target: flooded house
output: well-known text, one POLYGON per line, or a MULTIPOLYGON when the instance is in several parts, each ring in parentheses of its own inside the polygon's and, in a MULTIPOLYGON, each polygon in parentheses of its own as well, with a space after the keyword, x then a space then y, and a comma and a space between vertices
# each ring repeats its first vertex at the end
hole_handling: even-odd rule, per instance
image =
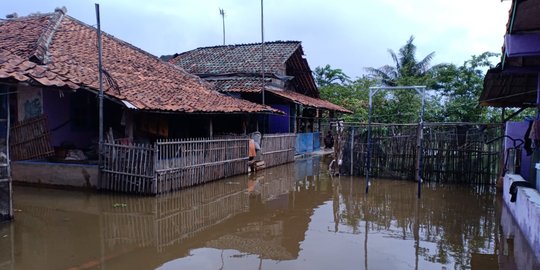
POLYGON ((167 57, 169 62, 185 69, 209 82, 213 83, 218 91, 242 99, 260 104, 265 104, 286 113, 285 115, 258 115, 258 122, 263 133, 296 133, 296 153, 314 152, 320 148, 320 139, 323 120, 335 119, 341 114, 352 112, 342 107, 321 99, 301 43, 297 41, 275 41, 264 43, 264 65, 262 61, 262 43, 217 46, 200 48, 167 57))
MULTIPOLYGON (((279 115, 284 113, 278 109, 215 92, 211 84, 126 42, 105 33, 102 36, 102 43, 104 103, 103 108, 105 137, 99 165, 98 141, 99 133, 98 101, 99 81, 97 36, 95 28, 67 15, 65 9, 58 9, 51 13, 9 18, 0 22, 0 87, 8 94, 11 129, 12 176, 14 181, 32 183, 95 188, 141 194, 156 194, 228 176, 247 172, 248 148, 247 127, 257 125, 249 122, 266 114, 279 115)), ((289 162, 292 158, 294 147, 285 143, 295 137, 287 136, 267 137, 268 151, 285 157, 279 162, 289 162)))
POLYGON ((537 112, 536 117, 520 122, 511 122, 507 120, 528 108, 539 108, 540 100, 540 31, 540 1, 521 1, 513 0, 504 41, 502 60, 500 64, 489 70, 484 80, 484 88, 480 98, 480 105, 503 108, 503 120, 506 126, 504 145, 505 149, 504 153, 506 169, 503 173, 503 197, 509 211, 518 224, 529 244, 535 251, 540 251, 540 176, 540 128, 540 119, 537 112), (511 113, 504 115, 504 108, 518 108, 511 113))

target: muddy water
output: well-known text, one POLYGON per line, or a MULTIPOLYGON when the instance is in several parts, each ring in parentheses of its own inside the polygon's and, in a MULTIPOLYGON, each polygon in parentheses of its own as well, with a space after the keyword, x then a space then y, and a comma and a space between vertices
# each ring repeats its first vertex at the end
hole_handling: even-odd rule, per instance
MULTIPOLYGON (((12 224, 0 226, 0 269, 520 269, 521 265, 534 268, 540 266, 525 244, 518 247, 521 255, 515 256, 513 250, 515 245, 501 229, 501 204, 493 190, 455 186, 424 185, 422 200, 416 200, 416 185, 410 182, 375 179, 366 197, 363 179, 345 177, 331 179, 319 166, 319 159, 306 159, 295 163, 266 170, 255 175, 230 178, 156 198, 147 198, 23 187, 15 187, 16 220, 12 224)), ((507 213, 503 212, 504 224, 513 224, 507 213)))

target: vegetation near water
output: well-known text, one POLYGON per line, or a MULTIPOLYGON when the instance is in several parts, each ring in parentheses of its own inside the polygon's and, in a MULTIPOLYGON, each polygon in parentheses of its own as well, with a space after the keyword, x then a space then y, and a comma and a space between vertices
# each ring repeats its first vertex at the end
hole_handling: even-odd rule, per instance
MULTIPOLYGON (((396 52, 390 49, 388 51, 394 63, 377 68, 369 67, 365 68, 366 74, 353 80, 339 68, 334 68, 329 65, 315 68, 314 73, 316 82, 320 88, 320 93, 322 98, 351 110, 355 113, 344 117, 349 121, 366 122, 368 113, 368 99, 369 87, 376 86, 426 86, 429 90, 426 96, 425 121, 432 122, 500 122, 500 109, 494 108, 481 107, 478 100, 483 87, 484 72, 493 67, 493 62, 501 55, 487 51, 479 55, 475 55, 460 65, 449 63, 431 64, 436 52, 429 54, 420 60, 417 55, 413 36, 396 52)), ((409 123, 417 121, 422 101, 416 91, 406 90, 380 91, 373 98, 373 121, 388 123, 409 123)))

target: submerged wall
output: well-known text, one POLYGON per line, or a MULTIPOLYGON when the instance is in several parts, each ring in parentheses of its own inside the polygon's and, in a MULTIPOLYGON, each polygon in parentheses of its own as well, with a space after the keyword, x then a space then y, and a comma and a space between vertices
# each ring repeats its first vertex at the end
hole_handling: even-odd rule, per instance
POLYGON ((12 178, 14 182, 29 184, 47 185, 64 187, 87 188, 93 189, 97 188, 98 169, 98 165, 91 165, 59 163, 40 162, 32 161, 16 161, 11 163, 12 167, 12 178))
POLYGON ((540 258, 540 194, 536 189, 528 188, 518 187, 517 197, 516 202, 510 202, 511 195, 510 195, 509 191, 511 184, 515 181, 521 181, 525 180, 521 176, 512 174, 508 174, 504 176, 503 198, 508 210, 515 220, 524 236, 534 252, 535 252, 537 258, 540 258))

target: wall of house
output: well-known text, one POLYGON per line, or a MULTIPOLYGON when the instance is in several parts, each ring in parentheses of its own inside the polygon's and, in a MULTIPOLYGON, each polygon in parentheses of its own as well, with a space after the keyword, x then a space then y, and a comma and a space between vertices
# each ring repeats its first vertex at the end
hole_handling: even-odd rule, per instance
POLYGON ((17 120, 20 121, 26 120, 35 117, 40 116, 43 112, 43 102, 42 89, 37 87, 19 85, 17 89, 17 105, 16 103, 17 111, 17 120))
POLYGON ((507 206, 503 204, 501 208, 501 223, 500 221, 502 232, 498 257, 499 269, 539 269, 540 259, 538 250, 536 250, 536 257, 535 252, 530 246, 526 238, 523 234, 519 226, 514 219, 507 206))
POLYGON ((286 113, 286 115, 269 115, 269 132, 267 133, 288 133, 293 131, 288 129, 290 129, 290 105, 272 104, 274 105, 270 105, 271 107, 282 111, 286 113))
POLYGON ((88 188, 93 189, 97 188, 98 166, 96 165, 71 164, 63 163, 51 163, 36 161, 16 161, 11 163, 12 178, 14 182, 29 184, 43 185, 47 185, 65 187, 88 188))
MULTIPOLYGON (((517 139, 525 140, 525 134, 527 130, 529 125, 529 121, 524 121, 520 122, 506 122, 505 136, 506 135, 512 138, 517 139)), ((532 170, 531 163, 532 155, 527 155, 526 151, 523 148, 524 144, 521 149, 522 149, 521 154, 521 168, 519 172, 515 172, 516 174, 520 174, 524 179, 528 180, 534 178, 534 174, 535 173, 531 174, 531 168, 532 170)), ((509 138, 505 138, 505 161, 507 160, 507 156, 508 152, 506 150, 512 148, 513 142, 509 138)))
MULTIPOLYGON (((540 259, 540 193, 535 189, 530 188, 518 187, 517 197, 515 202, 510 202, 511 196, 509 192, 511 184, 515 181, 521 181, 525 180, 521 176, 513 174, 508 174, 504 176, 503 191, 503 198, 508 210, 511 214, 516 222, 528 243, 532 249, 536 253, 536 257, 540 259)), ((533 269, 531 268, 518 268, 521 269, 533 269)))
POLYGON ((98 136, 97 128, 97 118, 98 118, 95 98, 85 91, 79 91, 75 92, 52 89, 43 89, 43 110, 48 119, 48 124, 51 134, 53 146, 58 147, 63 145, 65 146, 69 145, 78 148, 87 148, 91 145, 92 140, 96 140, 98 136))

